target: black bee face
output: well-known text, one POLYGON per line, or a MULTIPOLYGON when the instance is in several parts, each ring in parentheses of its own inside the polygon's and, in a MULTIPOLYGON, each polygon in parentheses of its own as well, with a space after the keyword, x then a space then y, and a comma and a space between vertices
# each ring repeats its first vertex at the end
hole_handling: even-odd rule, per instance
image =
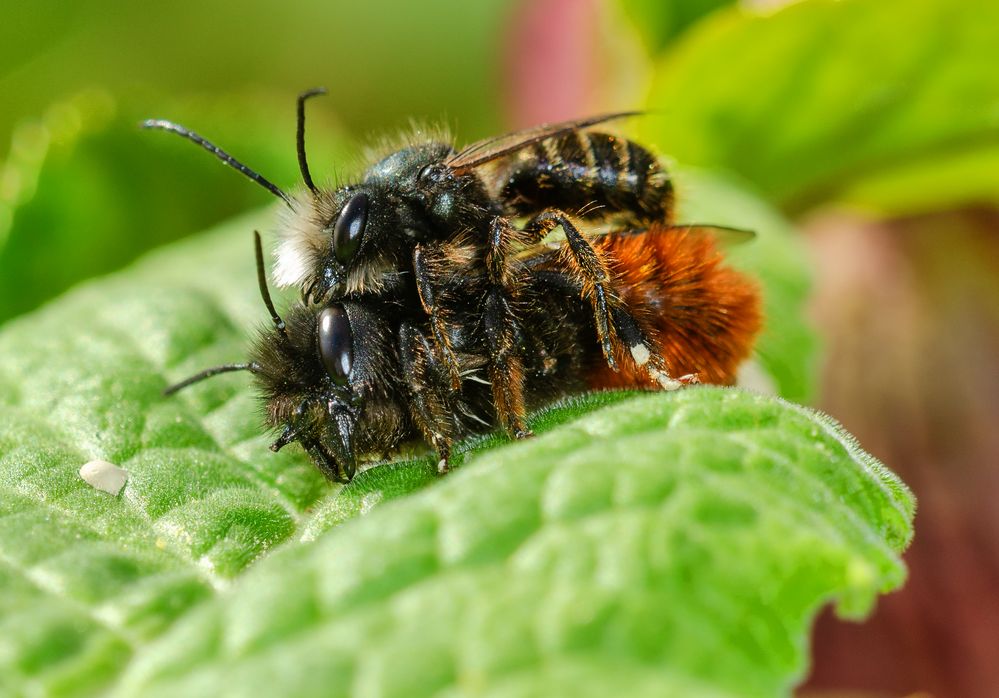
POLYGON ((287 312, 285 332, 271 328, 261 334, 252 351, 252 359, 260 367, 255 375, 266 405, 266 420, 269 426, 283 430, 271 449, 278 450, 292 441, 298 441, 329 478, 347 482, 355 472, 359 451, 368 448, 374 437, 364 425, 371 402, 383 424, 386 410, 380 406, 387 398, 386 369, 395 359, 384 320, 368 306, 352 303, 319 306, 297 304, 287 312))
MULTIPOLYGON (((328 297, 335 290, 342 290, 350 285, 364 287, 365 279, 359 277, 355 270, 361 268, 361 261, 368 251, 362 252, 362 248, 369 247, 374 236, 369 232, 381 228, 381 210, 379 193, 368 188, 350 187, 331 192, 317 192, 310 204, 315 210, 308 227, 316 231, 309 241, 309 248, 289 249, 284 245, 279 255, 278 273, 289 266, 296 267, 305 301, 320 301, 328 297)), ((279 276, 279 283, 286 281, 279 276)))
POLYGON ((284 238, 279 246, 275 278, 279 286, 299 286, 305 302, 321 302, 334 297, 340 298, 353 294, 382 292, 394 282, 406 251, 398 243, 398 237, 408 234, 422 235, 424 226, 417 211, 394 192, 377 184, 364 183, 331 191, 319 191, 298 202, 289 219, 293 232, 284 238))
POLYGON ((400 271, 410 265, 408 257, 417 243, 433 237, 440 218, 452 215, 456 198, 455 181, 441 161, 450 150, 445 144, 423 144, 398 151, 369 167, 360 183, 333 190, 313 190, 295 200, 284 226, 285 234, 279 247, 275 278, 279 286, 300 286, 305 302, 321 302, 336 297, 383 292, 401 281, 400 271))

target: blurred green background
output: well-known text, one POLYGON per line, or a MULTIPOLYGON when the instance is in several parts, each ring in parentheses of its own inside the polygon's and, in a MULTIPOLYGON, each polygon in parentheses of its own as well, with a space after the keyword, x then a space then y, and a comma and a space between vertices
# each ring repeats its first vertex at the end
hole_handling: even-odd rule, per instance
POLYGON ((267 194, 175 136, 138 131, 141 118, 165 117, 190 126, 282 186, 298 181, 294 149, 294 96, 304 88, 324 84, 331 96, 310 106, 309 149, 317 180, 356 172, 364 144, 418 121, 447 122, 461 142, 516 127, 614 109, 645 108, 654 113, 631 128, 681 165, 709 168, 741 182, 796 222, 815 262, 812 319, 824 343, 814 403, 840 419, 864 445, 912 484, 921 503, 908 587, 883 601, 873 622, 851 627, 824 618, 817 629, 815 670, 803 693, 821 695, 847 690, 882 696, 925 690, 937 696, 999 695, 993 636, 999 624, 999 440, 995 428, 999 407, 999 6, 985 0, 804 0, 799 3, 643 0, 455 0, 225 4, 184 0, 164 6, 105 1, 79 5, 43 1, 0 8, 0 291, 0 322, 29 311, 78 282, 122 267, 141 253, 271 200, 267 194))

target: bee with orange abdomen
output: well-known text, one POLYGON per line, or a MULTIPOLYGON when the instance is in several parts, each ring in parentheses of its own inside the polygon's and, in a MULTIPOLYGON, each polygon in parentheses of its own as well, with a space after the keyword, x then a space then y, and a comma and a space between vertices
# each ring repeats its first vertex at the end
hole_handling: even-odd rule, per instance
POLYGON ((261 286, 275 325, 254 347, 252 362, 211 369, 173 388, 228 369, 253 371, 266 401, 269 426, 284 429, 274 448, 298 440, 328 476, 348 481, 362 454, 387 452, 403 441, 422 438, 438 450, 445 467, 453 441, 470 432, 499 425, 516 437, 527 436, 526 410, 559 395, 595 388, 623 386, 668 389, 693 380, 731 383, 737 364, 747 356, 760 323, 758 298, 752 283, 722 265, 708 228, 672 225, 672 184, 661 163, 637 143, 591 129, 622 114, 541 127, 489 140, 458 150, 440 139, 420 140, 376 160, 359 182, 328 191, 314 186, 304 154, 304 101, 314 92, 299 97, 298 153, 306 191, 292 197, 200 137, 169 122, 147 122, 190 138, 283 199, 288 206, 275 274, 280 284, 300 286, 304 297, 282 322, 267 298, 259 252, 261 286), (557 227, 565 234, 561 243, 547 241, 557 227))
POLYGON ((530 249, 530 254, 514 256, 507 271, 515 280, 515 295, 495 300, 487 274, 474 270, 449 276, 441 291, 450 310, 449 342, 460 367, 462 382, 454 390, 448 369, 435 349, 433 332, 418 305, 382 296, 317 304, 295 303, 281 319, 268 298, 258 236, 257 254, 261 292, 274 324, 258 336, 248 362, 211 368, 168 389, 169 393, 218 373, 245 369, 253 373, 265 406, 267 426, 280 430, 273 451, 297 440, 326 475, 335 481, 349 482, 359 463, 380 458, 404 443, 423 440, 438 450, 440 469, 445 470, 454 440, 500 426, 514 429, 516 411, 536 408, 565 395, 606 388, 670 389, 692 380, 723 384, 733 383, 738 365, 747 358, 761 323, 758 293, 754 284, 724 264, 710 232, 655 224, 648 229, 607 233, 593 243, 607 262, 617 370, 611 369, 603 355, 591 308, 583 292, 584 278, 564 269, 568 243, 530 249), (493 369, 499 356, 509 373, 504 381, 495 381, 493 369), (489 323, 485 315, 509 312, 513 323, 489 323))

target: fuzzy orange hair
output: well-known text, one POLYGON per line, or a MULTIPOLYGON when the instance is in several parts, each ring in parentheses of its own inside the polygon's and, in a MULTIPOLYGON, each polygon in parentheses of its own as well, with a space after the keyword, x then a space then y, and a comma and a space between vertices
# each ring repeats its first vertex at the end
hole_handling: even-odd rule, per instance
MULTIPOLYGON (((644 233, 609 234, 595 241, 594 246, 608 262, 615 295, 636 317, 665 360, 672 378, 694 373, 704 383, 733 384, 739 364, 749 356, 762 323, 760 292, 757 285, 743 274, 724 265, 713 237, 706 229, 662 226, 654 226, 644 233)), ((592 388, 650 387, 650 377, 632 360, 627 347, 619 347, 616 356, 620 370, 616 373, 604 363, 590 376, 589 383, 592 388)))

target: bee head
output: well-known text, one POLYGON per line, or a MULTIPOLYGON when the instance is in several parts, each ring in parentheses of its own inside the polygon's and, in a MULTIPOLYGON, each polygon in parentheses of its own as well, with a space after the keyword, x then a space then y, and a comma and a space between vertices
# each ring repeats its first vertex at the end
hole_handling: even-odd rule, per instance
POLYGON ((363 370, 355 371, 356 362, 354 335, 347 308, 339 304, 319 307, 298 303, 287 311, 284 327, 275 325, 261 332, 251 350, 251 362, 259 368, 254 373, 265 407, 265 419, 268 426, 282 431, 270 448, 275 451, 294 441, 299 442, 325 474, 333 480, 348 481, 356 470, 355 440, 354 435, 363 402, 355 387, 363 370))
POLYGON ((439 197, 441 184, 452 184, 443 160, 452 152, 449 145, 433 140, 410 146, 382 158, 367 171, 361 184, 332 190, 316 187, 311 175, 305 150, 305 103, 309 98, 326 93, 325 89, 317 88, 302 93, 297 100, 297 155, 305 190, 298 194, 288 193, 211 142, 186 128, 167 120, 151 119, 144 122, 142 127, 172 132, 200 146, 222 161, 284 201, 286 208, 282 223, 274 278, 279 287, 300 287, 305 301, 321 302, 336 296, 379 292, 401 280, 406 256, 414 245, 404 243, 406 239, 419 241, 426 237, 428 208, 439 214, 438 208, 449 212, 454 196, 450 191, 439 197))
POLYGON ((369 168, 360 182, 329 191, 312 186, 295 198, 281 222, 274 281, 281 287, 300 287, 305 302, 318 302, 351 294, 377 293, 400 281, 414 243, 427 238, 438 189, 442 186, 432 175, 446 169, 441 163, 450 150, 449 145, 431 142, 411 146, 388 155, 369 168))
POLYGON ((395 230, 398 217, 396 208, 380 189, 362 184, 304 193, 295 198, 280 225, 280 235, 274 279, 279 287, 299 287, 306 302, 321 302, 335 295, 341 297, 348 294, 382 290, 387 277, 398 268, 395 247, 379 244, 383 231, 395 230))
POLYGON ((358 446, 355 434, 364 406, 364 397, 373 390, 384 390, 386 366, 392 361, 393 352, 384 311, 371 305, 350 302, 313 305, 303 302, 293 305, 287 313, 287 323, 278 316, 269 295, 259 234, 255 234, 258 281, 261 296, 272 318, 272 326, 260 333, 251 351, 251 364, 265 404, 265 418, 268 426, 283 430, 270 448, 275 451, 294 441, 298 441, 328 478, 348 483, 356 472, 358 446))
POLYGON ((377 420, 384 433, 394 433, 399 420, 383 409, 386 398, 390 398, 395 382, 391 368, 398 360, 388 321, 391 311, 374 303, 331 303, 322 306, 296 302, 282 319, 276 312, 267 288, 260 236, 255 232, 255 247, 259 290, 272 319, 271 326, 261 331, 251 349, 250 362, 211 367, 164 390, 167 395, 212 376, 233 371, 250 371, 254 376, 265 405, 266 425, 281 432, 271 447, 275 452, 293 441, 299 442, 320 469, 332 480, 348 482, 356 471, 358 447, 370 450, 368 433, 357 428, 364 421, 367 398, 381 406, 377 420))

